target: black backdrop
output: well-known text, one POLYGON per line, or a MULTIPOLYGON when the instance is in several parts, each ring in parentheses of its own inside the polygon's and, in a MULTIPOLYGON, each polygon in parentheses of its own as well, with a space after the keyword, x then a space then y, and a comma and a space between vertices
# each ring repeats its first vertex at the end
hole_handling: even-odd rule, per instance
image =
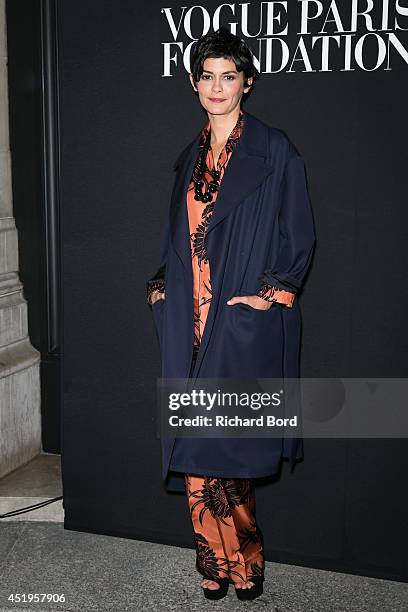
MULTIPOLYGON (((160 235, 172 188, 172 163, 182 148, 195 136, 205 117, 191 89, 185 68, 171 64, 172 76, 163 76, 163 44, 172 37, 158 1, 63 0, 59 1, 59 51, 64 338, 62 439, 65 528, 194 547, 184 494, 166 494, 161 481, 160 443, 155 434, 155 381, 160 372, 158 346, 151 314, 145 302, 145 281, 157 268, 160 235)), ((300 62, 276 74, 263 74, 246 106, 247 111, 287 132, 305 158, 318 239, 313 267, 301 299, 303 318, 302 375, 329 377, 406 377, 408 288, 406 283, 407 205, 406 145, 408 134, 405 88, 408 65, 391 50, 391 70, 356 68, 348 72, 341 69, 340 55, 331 54, 332 71, 319 71, 318 53, 313 62, 314 72, 306 72, 300 62)), ((403 580, 408 579, 406 505, 407 440, 390 440, 305 440, 305 459, 291 474, 285 461, 280 479, 257 487, 257 515, 266 540, 266 559, 403 580)), ((297 3, 289 1, 290 46, 293 51, 299 35, 297 3)), ((369 39, 364 54, 367 68, 373 67, 375 46, 369 39)), ((172 1, 165 4, 174 8, 176 21, 182 6, 172 1)), ((400 41, 408 46, 407 32, 397 31, 400 41)), ((207 1, 204 5, 211 13, 219 4, 207 1)), ((399 18, 401 27, 408 27, 408 20, 399 18)), ((256 52, 256 39, 247 39, 256 52)), ((190 43, 184 33, 177 40, 190 43)))

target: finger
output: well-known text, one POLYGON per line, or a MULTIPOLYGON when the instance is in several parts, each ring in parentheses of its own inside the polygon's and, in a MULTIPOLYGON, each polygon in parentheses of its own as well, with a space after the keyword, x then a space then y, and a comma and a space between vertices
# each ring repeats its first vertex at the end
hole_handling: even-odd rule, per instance
POLYGON ((226 302, 228 303, 226 304, 232 305, 238 303, 248 303, 248 296, 235 296, 226 302))

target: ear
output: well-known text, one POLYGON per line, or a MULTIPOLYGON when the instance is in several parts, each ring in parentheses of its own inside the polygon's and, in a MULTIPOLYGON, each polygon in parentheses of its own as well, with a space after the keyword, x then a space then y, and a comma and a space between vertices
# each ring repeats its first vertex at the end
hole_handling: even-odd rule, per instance
POLYGON ((189 73, 189 76, 191 84, 195 92, 196 91, 197 93, 197 90, 194 79, 192 73, 189 73))
POLYGON ((246 87, 244 87, 244 93, 247 93, 249 91, 253 84, 253 77, 248 77, 247 82, 248 86, 246 87))

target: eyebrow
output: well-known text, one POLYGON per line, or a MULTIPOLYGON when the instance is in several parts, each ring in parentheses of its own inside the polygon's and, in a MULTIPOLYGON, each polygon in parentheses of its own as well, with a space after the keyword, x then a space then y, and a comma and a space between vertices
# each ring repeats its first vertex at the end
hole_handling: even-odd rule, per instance
MULTIPOLYGON (((233 70, 231 70, 223 72, 220 74, 224 74, 233 73, 237 74, 237 71, 233 70)), ((203 72, 209 73, 211 74, 215 74, 211 71, 207 70, 203 70, 203 72)))

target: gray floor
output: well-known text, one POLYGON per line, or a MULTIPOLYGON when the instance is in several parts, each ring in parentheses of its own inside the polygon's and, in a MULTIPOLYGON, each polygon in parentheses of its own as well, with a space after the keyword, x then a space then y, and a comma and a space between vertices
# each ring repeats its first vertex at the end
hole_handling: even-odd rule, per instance
MULTIPOLYGON (((41 453, 33 459, 0 479, 0 514, 5 514, 15 509, 30 506, 62 495, 61 460, 61 455, 41 453)), ((57 501, 43 507, 5 520, 20 521, 47 521, 64 522, 64 516, 62 501, 57 501)))
POLYGON ((62 523, 20 522, 0 522, 0 611, 35 610, 66 610, 82 612, 112 610, 118 612, 126 610, 196 610, 216 608, 220 610, 259 609, 281 612, 347 611, 374 612, 408 611, 408 584, 273 563, 267 563, 267 570, 264 595, 253 602, 238 602, 231 587, 227 597, 219 602, 209 602, 203 597, 199 583, 199 576, 194 568, 195 553, 191 550, 106 536, 64 530, 62 523), (11 593, 35 593, 64 594, 66 603, 42 604, 13 604, 6 601, 11 593))

